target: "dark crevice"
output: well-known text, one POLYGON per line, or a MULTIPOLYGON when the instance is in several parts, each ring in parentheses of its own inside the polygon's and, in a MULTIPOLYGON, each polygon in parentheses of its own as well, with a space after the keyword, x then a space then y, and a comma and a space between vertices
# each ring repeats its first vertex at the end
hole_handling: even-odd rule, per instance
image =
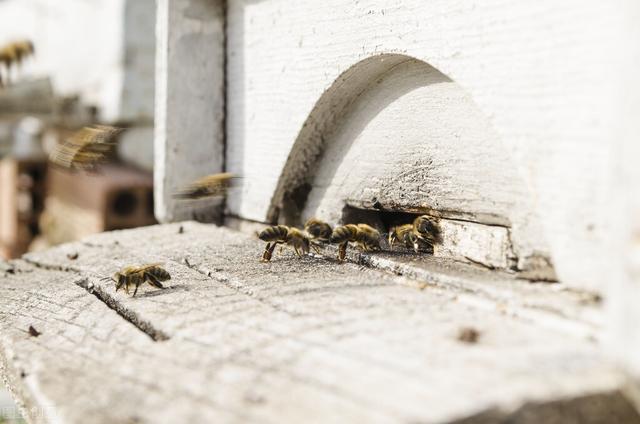
POLYGON ((527 402, 514 410, 506 411, 499 408, 491 408, 483 412, 450 422, 454 424, 527 424, 548 423, 552 424, 569 423, 597 424, 604 423, 617 423, 640 424, 640 413, 635 409, 630 401, 619 390, 607 392, 603 392, 547 401, 533 401, 527 402))
MULTIPOLYGON (((126 308, 119 302, 100 287, 92 284, 86 276, 80 279, 73 282, 74 283, 96 297, 108 307, 117 313, 127 321, 146 334, 154 341, 161 341, 168 340, 169 336, 165 333, 155 328, 152 324, 147 321, 140 319, 136 313, 126 308)), ((83 274, 80 270, 72 267, 43 263, 24 257, 22 259, 29 264, 41 269, 73 273, 77 275, 83 274)))
MULTIPOLYGON (((386 241, 386 236, 392 228, 399 225, 411 223, 417 216, 426 215, 437 220, 442 224, 449 222, 466 222, 477 225, 504 228, 507 232, 506 264, 504 268, 495 266, 464 255, 454 259, 479 266, 492 271, 504 271, 515 274, 519 279, 531 281, 554 283, 558 282, 551 261, 542 256, 538 258, 528 257, 530 265, 521 270, 519 265, 521 258, 517 255, 512 239, 511 226, 494 223, 500 221, 496 216, 493 224, 487 224, 481 220, 476 221, 469 219, 452 218, 450 212, 446 213, 431 208, 389 209, 373 198, 366 206, 358 207, 348 201, 342 211, 342 224, 357 223, 365 223, 377 229, 383 237, 382 244, 388 248, 386 241)), ((424 252, 433 253, 431 249, 424 249, 424 252)))
POLYGON ((75 284, 91 293, 108 307, 116 312, 124 319, 149 336, 153 341, 164 341, 169 339, 168 335, 162 331, 155 328, 150 322, 140 319, 136 313, 126 308, 119 302, 99 286, 97 286, 90 282, 88 278, 85 278, 74 282, 75 284))
POLYGON ((217 281, 236 292, 248 297, 254 300, 270 307, 279 312, 284 313, 294 318, 302 315, 291 311, 277 304, 270 302, 266 299, 260 296, 257 296, 251 289, 243 289, 240 285, 232 283, 229 275, 225 273, 215 272, 203 269, 196 265, 191 263, 185 258, 183 264, 189 268, 215 281, 217 281))

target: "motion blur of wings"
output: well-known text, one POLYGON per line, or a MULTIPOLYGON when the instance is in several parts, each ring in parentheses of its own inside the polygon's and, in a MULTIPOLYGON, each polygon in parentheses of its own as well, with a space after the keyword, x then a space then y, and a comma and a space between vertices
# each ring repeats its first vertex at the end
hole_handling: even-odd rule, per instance
POLYGON ((116 144, 115 137, 123 131, 123 129, 109 126, 99 125, 84 128, 75 133, 52 151, 49 158, 52 163, 61 167, 69 169, 92 170, 99 164, 104 162, 109 154, 112 152, 116 144))
POLYGON ((6 71, 5 80, 8 79, 8 75, 13 67, 19 67, 25 58, 35 55, 35 49, 33 43, 28 40, 21 40, 19 41, 15 41, 0 47, 0 73, 0 87, 5 86, 2 73, 6 71))
POLYGON ((174 198, 185 199, 198 199, 208 197, 221 196, 225 196, 228 188, 230 187, 232 179, 239 178, 230 173, 219 173, 206 176, 195 181, 174 193, 174 198))
POLYGON ((20 65, 24 59, 29 56, 32 56, 35 52, 34 46, 32 42, 28 40, 22 40, 10 43, 4 47, 0 51, 0 55, 1 61, 4 61, 7 65, 11 65, 14 63, 20 65))

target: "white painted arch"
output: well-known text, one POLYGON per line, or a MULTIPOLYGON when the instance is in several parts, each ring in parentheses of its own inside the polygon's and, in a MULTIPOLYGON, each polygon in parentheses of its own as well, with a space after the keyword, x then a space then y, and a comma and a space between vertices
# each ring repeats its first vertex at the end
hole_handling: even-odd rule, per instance
POLYGON ((445 75, 424 62, 402 54, 381 54, 362 60, 345 71, 319 99, 298 134, 279 179, 267 217, 269 221, 298 225, 313 215, 334 224, 340 223, 344 205, 393 211, 428 212, 444 218, 443 224, 445 243, 436 253, 442 256, 474 261, 496 268, 515 268, 537 278, 554 279, 554 275, 545 238, 530 189, 519 174, 518 167, 489 121, 465 90, 445 75))

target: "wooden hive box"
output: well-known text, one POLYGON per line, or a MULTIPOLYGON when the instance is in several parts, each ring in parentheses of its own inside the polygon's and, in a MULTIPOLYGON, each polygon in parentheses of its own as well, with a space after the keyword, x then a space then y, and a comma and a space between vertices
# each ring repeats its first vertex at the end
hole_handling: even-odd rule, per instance
MULTIPOLYGON (((638 157, 640 87, 633 70, 638 68, 639 28, 631 23, 640 15, 637 2, 506 2, 498 0, 463 6, 446 1, 301 1, 293 4, 284 0, 198 3, 159 1, 158 6, 158 54, 156 106, 156 215, 164 223, 195 215, 169 197, 175 187, 196 176, 224 170, 242 175, 241 186, 230 193, 225 214, 242 222, 301 224, 308 216, 317 216, 335 224, 347 221, 346 216, 362 210, 381 223, 398 213, 429 213, 443 218, 444 244, 436 256, 518 274, 525 281, 557 281, 568 288, 610 299, 611 328, 619 329, 610 346, 632 369, 640 368, 640 361, 628 353, 640 349, 640 328, 623 323, 638 322, 638 241, 640 222, 640 175, 634 157, 638 157)), ((213 217, 215 207, 204 205, 213 217)))

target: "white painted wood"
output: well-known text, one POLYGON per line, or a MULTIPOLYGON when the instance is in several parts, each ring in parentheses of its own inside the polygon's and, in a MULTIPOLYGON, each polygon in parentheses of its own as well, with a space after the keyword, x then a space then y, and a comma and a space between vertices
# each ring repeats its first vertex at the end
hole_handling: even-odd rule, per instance
MULTIPOLYGON (((432 284, 455 270, 451 263, 423 268, 428 278, 402 277, 318 257, 298 259, 290 252, 276 256, 269 265, 258 262, 264 243, 238 233, 210 225, 183 223, 107 233, 25 257, 14 264, 13 274, 5 274, 0 290, 0 360, 4 376, 34 422, 211 422, 454 422, 465 417, 492 417, 499 422, 524 407, 534 417, 552 417, 560 422, 582 416, 592 400, 550 410, 544 406, 548 401, 593 395, 600 408, 590 414, 622 414, 621 420, 638 418, 623 401, 620 408, 615 394, 621 383, 620 377, 603 358, 591 335, 544 325, 542 319, 509 313, 516 301, 549 293, 546 287, 526 285, 529 295, 519 297, 519 283, 499 305, 480 293, 447 284, 432 284), (114 291, 113 284, 98 279, 125 264, 164 261, 172 277, 164 291, 144 287, 135 299, 114 291), (456 339, 461 326, 474 326, 482 333, 477 344, 464 344, 456 339), (36 338, 27 335, 30 324, 43 334, 36 338), (163 341, 154 341, 141 330, 163 336, 163 341)), ((462 280, 485 282, 477 287, 506 287, 495 273, 468 270, 455 274, 462 280)), ((570 292, 557 292, 554 300, 567 302, 563 311, 581 307, 570 292)), ((543 307, 523 307, 550 317, 563 315, 543 307)))
MULTIPOLYGON (((637 138, 640 133, 640 121, 636 119, 626 119, 616 127, 617 133, 615 147, 614 166, 612 170, 610 195, 611 200, 608 218, 613 224, 612 244, 603 247, 617 253, 611 265, 610 288, 607 293, 609 318, 609 346, 621 365, 627 369, 630 375, 630 394, 635 397, 638 408, 640 408, 640 341, 640 169, 637 162, 640 157, 640 145, 637 138)), ((624 65, 619 78, 630 87, 634 87, 637 82, 636 70, 640 65, 640 44, 629 43, 624 65)), ((621 116, 640 115, 640 90, 627 90, 623 102, 617 105, 617 111, 621 116)), ((636 3, 627 16, 628 22, 636 22, 640 17, 640 4, 636 3)), ((636 25, 634 39, 640 39, 640 28, 636 25)))
MULTIPOLYGON (((244 174, 243 186, 232 194, 228 204, 231 214, 263 222, 289 155, 306 122, 323 130, 334 126, 333 115, 311 116, 320 98, 355 64, 379 54, 401 54, 423 61, 449 77, 472 99, 495 138, 487 138, 488 158, 501 158, 510 174, 515 172, 521 182, 495 185, 490 178, 495 169, 488 166, 487 182, 494 190, 476 194, 477 204, 488 210, 508 209, 514 217, 514 244, 520 243, 525 254, 550 256, 561 281, 574 287, 603 290, 613 253, 601 251, 610 231, 606 223, 608 182, 602 176, 612 169, 611 151, 616 123, 636 117, 616 114, 616 106, 629 88, 616 77, 622 68, 626 43, 633 43, 633 25, 625 18, 634 2, 567 1, 517 2, 498 0, 460 4, 446 1, 412 1, 394 2, 379 0, 354 2, 342 0, 288 2, 283 0, 259 1, 230 0, 228 14, 228 80, 227 153, 228 171, 244 174), (522 209, 537 217, 533 219, 518 208, 490 201, 496 198, 509 199, 513 204, 530 203, 522 209), (486 195, 486 203, 479 202, 486 195)), ((438 164, 438 175, 446 176, 437 193, 445 192, 446 180, 452 181, 448 192, 456 193, 464 168, 454 160, 438 164)), ((350 85, 366 91, 376 84, 376 74, 364 72, 360 80, 350 85)), ((399 105, 398 113, 417 123, 422 110, 409 107, 409 102, 399 105)), ((339 118, 350 110, 350 105, 341 105, 337 96, 335 106, 347 109, 333 109, 339 118)), ((454 116, 458 109, 443 107, 443 114, 454 116)), ((370 156, 365 163, 383 163, 382 158, 370 156)), ((448 127, 435 123, 428 124, 435 131, 448 127)), ((469 205, 466 196, 460 203, 462 211, 469 205)), ((383 114, 385 104, 376 104, 383 114)), ((391 175, 375 174, 376 179, 391 175)))
MULTIPOLYGON (((371 87, 354 99, 345 113, 337 115, 338 123, 320 135, 325 150, 320 164, 312 165, 312 188, 302 214, 303 221, 314 215, 334 223, 339 222, 344 204, 369 203, 389 210, 435 210, 445 217, 466 219, 462 221, 442 220, 444 245, 435 250, 437 255, 459 259, 469 258, 491 267, 506 269, 514 267, 531 272, 531 258, 549 250, 529 191, 499 137, 465 91, 445 76, 424 63, 403 57, 382 57, 371 59, 370 68, 382 67, 386 70, 388 61, 398 62, 382 73, 371 87), (487 225, 474 224, 465 221, 473 221, 487 225)), ((301 184, 294 179, 308 180, 307 176, 296 171, 295 163, 305 159, 296 157, 300 149, 294 147, 284 172, 290 173, 288 184, 301 184)), ((360 75, 359 64, 342 83, 347 86, 360 75)), ((534 270, 541 274, 553 274, 553 270, 534 270)), ((299 136, 297 143, 310 143, 299 136)), ((319 113, 317 106, 312 115, 319 113)))
POLYGON ((157 37, 155 143, 155 212, 158 219, 163 222, 192 218, 209 221, 219 216, 218 200, 207 200, 190 203, 180 202, 172 198, 172 194, 185 184, 205 175, 222 171, 224 162, 223 130, 224 110, 224 10, 222 1, 194 0, 159 0, 157 4, 157 37))

